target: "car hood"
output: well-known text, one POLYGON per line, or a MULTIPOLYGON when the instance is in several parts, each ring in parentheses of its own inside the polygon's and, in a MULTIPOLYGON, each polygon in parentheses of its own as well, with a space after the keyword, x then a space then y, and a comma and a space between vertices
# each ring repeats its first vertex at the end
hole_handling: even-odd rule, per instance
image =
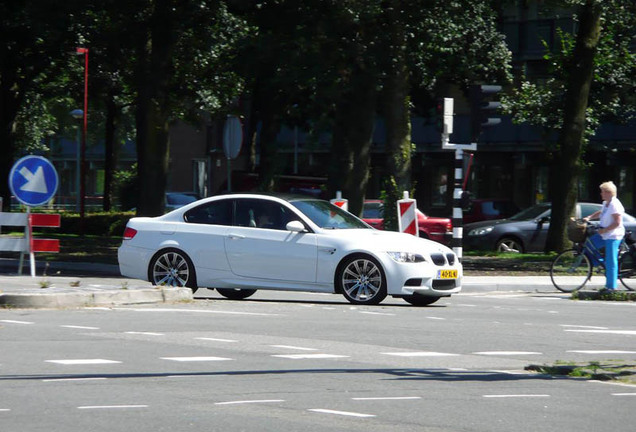
POLYGON ((490 226, 495 226, 504 224, 520 222, 525 222, 523 221, 519 221, 507 219, 498 219, 496 220, 488 220, 477 222, 466 224, 464 227, 464 231, 467 232, 472 229, 485 227, 490 226))
POLYGON ((391 251, 427 253, 448 253, 453 251, 451 249, 437 242, 424 239, 408 234, 389 231, 384 231, 369 229, 347 229, 343 230, 324 230, 325 234, 331 237, 354 242, 362 248, 379 251, 391 251))

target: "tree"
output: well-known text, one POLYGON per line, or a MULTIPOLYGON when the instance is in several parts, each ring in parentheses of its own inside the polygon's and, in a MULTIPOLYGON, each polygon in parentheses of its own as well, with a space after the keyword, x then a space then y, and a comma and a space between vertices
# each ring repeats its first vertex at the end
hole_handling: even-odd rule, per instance
POLYGON ((3 208, 8 211, 10 207, 10 191, 6 180, 13 164, 20 151, 20 145, 32 145, 38 143, 43 135, 42 122, 35 127, 25 127, 26 123, 35 124, 34 117, 26 113, 46 113, 44 93, 52 91, 52 87, 47 88, 48 84, 62 75, 66 65, 65 59, 74 48, 74 40, 71 27, 70 12, 77 7, 77 2, 71 1, 60 4, 49 2, 0 2, 0 38, 3 42, 0 46, 0 150, 2 154, 0 161, 0 179, 0 195, 3 199, 3 208), (29 134, 33 130, 39 130, 41 133, 29 134))
MULTIPOLYGON (((631 0, 568 0, 566 4, 576 7, 577 30, 575 36, 560 31, 561 43, 558 52, 548 52, 545 57, 550 63, 552 75, 544 85, 532 84, 525 79, 505 102, 516 123, 526 121, 558 134, 556 145, 547 144, 551 156, 550 177, 550 194, 552 202, 552 214, 545 251, 558 251, 567 247, 566 228, 567 219, 574 212, 577 196, 578 179, 586 167, 583 161, 587 140, 603 120, 628 119, 636 110, 634 95, 636 88, 636 56, 630 49, 636 26, 636 5, 631 0)), ((559 5, 564 2, 552 2, 559 5)))

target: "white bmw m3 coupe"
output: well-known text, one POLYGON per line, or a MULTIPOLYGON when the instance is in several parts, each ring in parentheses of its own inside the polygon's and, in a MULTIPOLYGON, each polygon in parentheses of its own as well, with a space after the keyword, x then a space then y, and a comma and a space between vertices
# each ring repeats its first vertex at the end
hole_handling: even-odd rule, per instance
POLYGON ((117 255, 122 276, 147 280, 156 285, 189 287, 194 291, 200 287, 215 289, 223 296, 233 299, 247 298, 258 290, 278 290, 340 293, 352 304, 378 304, 388 295, 401 298, 414 305, 427 305, 461 291, 462 266, 452 250, 438 243, 405 234, 374 229, 353 215, 326 201, 299 196, 256 194, 229 194, 202 199, 158 217, 134 217, 128 223, 117 255))

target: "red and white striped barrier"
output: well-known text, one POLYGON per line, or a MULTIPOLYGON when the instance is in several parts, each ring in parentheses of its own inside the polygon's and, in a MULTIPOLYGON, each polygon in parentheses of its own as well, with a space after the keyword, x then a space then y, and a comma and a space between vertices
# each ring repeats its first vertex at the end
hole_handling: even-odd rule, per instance
POLYGON ((34 252, 59 252, 59 240, 55 239, 37 239, 33 237, 32 227, 60 227, 61 217, 59 214, 17 213, 0 212, 0 226, 25 226, 25 233, 23 237, 9 236, 0 236, 0 251, 15 252, 20 252, 20 256, 19 273, 22 274, 23 254, 29 254, 31 259, 31 276, 35 277, 35 269, 34 252))
POLYGON ((346 211, 348 211, 348 200, 343 198, 342 199, 342 195, 341 191, 337 191, 336 194, 336 198, 330 200, 331 203, 341 208, 346 211))
POLYGON ((419 236, 419 230, 416 211, 417 207, 415 199, 410 199, 408 192, 405 191, 403 199, 397 201, 398 221, 398 227, 400 232, 411 234, 415 236, 419 236))

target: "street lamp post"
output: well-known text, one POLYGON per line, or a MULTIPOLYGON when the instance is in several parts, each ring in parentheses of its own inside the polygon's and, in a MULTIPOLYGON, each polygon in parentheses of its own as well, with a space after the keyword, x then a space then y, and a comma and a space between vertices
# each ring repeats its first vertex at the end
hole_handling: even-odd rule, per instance
MULTIPOLYGON (((76 201, 76 205, 75 209, 78 213, 80 210, 80 184, 81 148, 81 139, 80 135, 81 131, 81 127, 78 125, 77 129, 76 140, 76 158, 75 181, 76 201)), ((75 120, 83 119, 84 115, 84 111, 80 109, 76 109, 70 112, 70 114, 75 120)))
POLYGON ((76 50, 77 55, 84 55, 84 103, 83 116, 82 139, 80 151, 80 185, 79 189, 80 197, 80 234, 84 234, 85 201, 86 187, 86 145, 87 125, 88 103, 88 58, 89 50, 88 48, 78 47, 76 50))

